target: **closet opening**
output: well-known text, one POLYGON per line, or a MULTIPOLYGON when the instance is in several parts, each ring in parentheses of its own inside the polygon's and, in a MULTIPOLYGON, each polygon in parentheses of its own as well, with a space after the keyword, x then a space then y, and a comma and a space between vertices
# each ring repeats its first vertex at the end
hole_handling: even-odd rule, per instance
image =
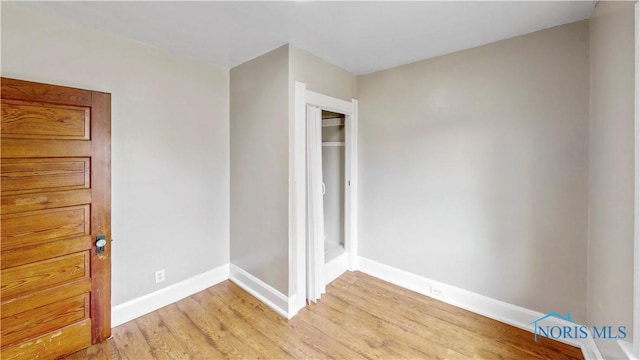
POLYGON ((345 187, 346 183, 345 172, 345 115, 325 110, 322 110, 322 164, 324 232, 325 265, 346 252, 345 247, 345 187))
POLYGON ((357 270, 357 100, 346 101, 308 90, 304 83, 295 82, 295 94, 294 115, 290 124, 293 136, 290 145, 291 156, 294 160, 290 170, 293 177, 289 187, 291 196, 290 229, 290 252, 291 256, 290 280, 292 296, 289 303, 289 317, 293 316, 309 302, 318 302, 325 291, 325 286, 346 271, 357 270))

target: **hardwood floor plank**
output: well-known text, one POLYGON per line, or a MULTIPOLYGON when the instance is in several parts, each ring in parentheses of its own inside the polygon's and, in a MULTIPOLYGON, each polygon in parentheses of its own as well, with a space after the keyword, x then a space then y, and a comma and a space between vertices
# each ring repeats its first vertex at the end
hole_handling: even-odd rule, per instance
POLYGON ((257 358, 258 355, 253 348, 245 346, 244 344, 233 336, 229 334, 227 326, 219 321, 216 316, 217 309, 213 308, 205 308, 192 297, 184 299, 177 303, 178 307, 183 311, 202 333, 206 335, 211 341, 213 346, 222 353, 225 358, 239 359, 245 357, 257 358))
MULTIPOLYGON (((363 273, 355 272, 351 276, 361 281, 355 286, 360 286, 360 290, 371 291, 375 289, 382 289, 375 292, 380 296, 389 296, 388 291, 399 295, 393 299, 404 302, 406 306, 415 310, 425 316, 439 319, 457 327, 479 333, 485 334, 494 339, 503 338, 505 345, 526 348, 540 356, 546 357, 561 358, 567 356, 571 358, 581 358, 582 354, 579 348, 565 345, 557 341, 542 337, 538 341, 539 346, 531 342, 531 332, 509 326, 496 326, 496 321, 488 318, 425 296, 380 280, 363 273)), ((440 326, 449 326, 444 323, 440 326)))
POLYGON ((115 342, 114 338, 110 338, 101 343, 94 345, 90 347, 77 352, 65 358, 69 360, 100 360, 119 359, 124 358, 119 355, 115 342))
POLYGON ((177 304, 172 304, 158 310, 159 315, 173 335, 185 346, 191 359, 222 359, 224 354, 217 349, 211 339, 201 332, 197 327, 178 306, 177 304))
POLYGON ((201 304, 206 307, 212 307, 218 309, 217 313, 217 317, 221 323, 226 324, 229 334, 245 344, 253 348, 260 357, 272 359, 279 359, 292 357, 291 355, 284 351, 274 342, 256 330, 252 328, 249 324, 245 322, 230 309, 229 305, 224 303, 219 297, 211 296, 209 292, 204 291, 192 296, 201 304))
POLYGON ((354 323, 347 321, 337 319, 328 311, 317 310, 318 305, 314 304, 307 307, 308 311, 301 315, 301 320, 318 330, 321 336, 334 338, 347 348, 356 353, 361 357, 368 359, 378 359, 389 358, 390 354, 381 349, 383 344, 378 342, 371 342, 369 343, 353 332, 354 323), (318 311, 322 312, 320 314, 316 313, 318 311))
POLYGON ((296 332, 296 336, 300 337, 306 345, 325 354, 327 358, 338 359, 362 359, 363 357, 350 349, 334 338, 318 331, 311 325, 297 317, 291 320, 292 331, 296 332))
POLYGON ((117 344, 119 354, 121 359, 129 359, 133 360, 146 359, 153 359, 152 350, 140 331, 135 321, 131 321, 119 326, 112 334, 114 340, 117 344))
POLYGON ((175 338, 170 329, 166 326, 164 322, 157 312, 153 312, 134 320, 142 334, 151 348, 154 359, 167 359, 171 360, 176 359, 188 359, 191 357, 182 342, 175 338))
MULTIPOLYGON (((396 306, 397 302, 379 298, 375 293, 370 293, 360 294, 361 289, 357 288, 352 288, 355 284, 342 283, 339 279, 330 285, 336 289, 332 293, 332 295, 346 302, 351 300, 355 307, 366 313, 368 307, 375 308, 375 316, 385 320, 399 328, 408 337, 414 334, 420 334, 420 339, 416 340, 417 346, 426 339, 429 339, 432 349, 439 349, 437 353, 426 354, 429 356, 437 356, 449 349, 453 350, 461 354, 471 356, 473 352, 473 348, 468 345, 484 340, 479 335, 472 333, 467 337, 454 328, 439 328, 429 323, 421 320, 419 314, 414 313, 402 306, 396 306), (360 304, 368 304, 365 306, 360 304)), ((347 312, 353 311, 350 307, 347 312)))
POLYGON ((297 338, 288 325, 280 321, 284 320, 279 316, 275 319, 269 318, 270 309, 261 307, 262 303, 245 292, 231 282, 231 286, 215 289, 209 288, 210 295, 217 296, 227 303, 232 311, 233 311, 244 321, 265 336, 277 339, 287 339, 287 341, 278 341, 274 344, 279 347, 293 358, 315 359, 326 357, 325 354, 315 351, 307 346, 297 338))
POLYGON ((327 304, 329 296, 323 296, 322 301, 316 305, 311 307, 310 312, 311 316, 309 320, 315 324, 325 327, 322 331, 327 334, 337 337, 344 345, 353 344, 350 347, 360 353, 367 352, 367 348, 371 349, 369 358, 373 357, 386 359, 391 358, 397 359, 404 358, 416 358, 425 357, 424 353, 416 350, 407 346, 404 339, 398 338, 393 338, 377 323, 367 322, 357 318, 353 318, 345 319, 344 313, 337 311, 327 304), (332 323, 328 326, 324 325, 326 322, 325 317, 332 323))
POLYGON ((109 339, 101 343, 86 349, 86 355, 85 359, 96 360, 103 360, 116 359, 121 358, 115 343, 115 340, 109 339))
POLYGON ((289 359, 556 359, 583 359, 580 349, 546 338, 540 338, 535 343, 532 333, 496 321, 399 287, 359 272, 347 272, 327 286, 327 293, 315 304, 308 305, 293 319, 287 320, 239 287, 228 280, 201 292, 113 329, 113 338, 71 355, 67 359, 289 359))
MULTIPOLYGON (((502 349, 503 353, 509 354, 509 348, 514 346, 528 357, 560 358, 572 358, 574 354, 562 354, 552 347, 544 347, 536 346, 531 340, 532 333, 524 330, 509 326, 496 326, 496 321, 462 309, 456 308, 436 300, 414 293, 418 296, 429 300, 429 307, 414 304, 412 299, 405 296, 395 296, 393 292, 382 290, 378 285, 385 284, 392 285, 358 272, 356 275, 361 279, 350 284, 338 279, 333 286, 339 286, 341 290, 337 293, 345 291, 352 291, 353 296, 363 301, 371 298, 380 307, 385 307, 389 303, 396 303, 401 300, 407 306, 395 307, 391 310, 396 316, 408 320, 407 325, 414 321, 420 320, 421 325, 441 334, 439 341, 455 339, 452 344, 459 344, 463 339, 474 339, 472 343, 482 345, 485 350, 488 343, 492 347, 496 345, 496 339, 504 339, 497 349, 502 349), (456 320, 448 322, 437 316, 431 316, 432 308, 437 302, 439 306, 445 306, 456 312, 456 320), (481 338, 476 334, 484 334, 481 338)), ((501 353, 495 349, 491 351, 501 353)), ((450 347, 451 344, 442 344, 450 347)))
MULTIPOLYGON (((433 340, 441 335, 434 333, 429 334, 414 326, 404 326, 401 322, 397 322, 381 313, 376 309, 375 314, 369 311, 365 306, 350 305, 343 310, 343 314, 351 319, 361 319, 364 323, 376 325, 376 329, 389 338, 394 339, 401 339, 402 344, 401 349, 408 355, 401 358, 469 358, 457 350, 448 348, 433 340), (417 356, 410 356, 413 352, 417 352, 417 356), (429 346, 425 346, 425 342, 428 342, 429 346)), ((334 306, 337 301, 345 303, 347 302, 337 294, 331 294, 322 298, 328 306, 334 306)), ((471 348, 467 355, 473 354, 471 348)))
MULTIPOLYGON (((380 292, 375 289, 373 285, 369 288, 365 289, 362 285, 357 282, 348 286, 339 281, 334 286, 341 286, 339 291, 336 296, 340 296, 344 293, 348 293, 350 297, 352 296, 359 300, 355 303, 360 303, 368 299, 378 309, 378 313, 389 319, 410 332, 424 334, 431 341, 447 348, 453 348, 459 351, 459 346, 466 344, 475 344, 474 349, 487 350, 493 351, 500 355, 508 356, 509 352, 504 346, 495 349, 493 337, 486 338, 475 332, 470 331, 463 327, 451 326, 447 326, 439 319, 431 317, 425 317, 420 313, 407 306, 398 307, 391 305, 397 303, 398 298, 380 292)), ((527 358, 532 357, 528 353, 527 358)), ((470 352, 469 357, 473 354, 470 352)))

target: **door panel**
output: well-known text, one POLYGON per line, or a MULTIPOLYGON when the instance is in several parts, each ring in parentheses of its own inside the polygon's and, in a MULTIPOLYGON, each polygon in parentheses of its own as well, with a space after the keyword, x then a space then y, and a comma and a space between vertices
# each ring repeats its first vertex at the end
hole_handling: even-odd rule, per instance
POLYGON ((2 256, 1 269, 4 269, 48 259, 57 257, 86 250, 90 250, 92 245, 91 236, 87 235, 86 236, 67 238, 25 247, 3 251, 2 256))
POLYGON ((2 360, 8 360, 35 359, 39 358, 44 359, 55 359, 87 347, 91 345, 91 319, 86 319, 82 321, 28 340, 16 345, 8 347, 2 350, 2 360))
POLYGON ((1 211, 0 248, 2 259, 0 266, 1 315, 0 330, 2 359, 54 358, 74 352, 110 337, 110 238, 110 94, 2 78, 1 145, 1 211), (108 244, 102 253, 97 253, 95 243, 98 236, 104 237, 108 244))
POLYGON ((76 205, 87 204, 91 204, 91 190, 86 189, 76 190, 46 193, 25 194, 13 195, 3 195, 1 201, 1 213, 11 213, 29 211, 50 209, 76 205))
POLYGON ((75 156, 84 156, 88 157, 92 154, 90 141, 45 140, 36 139, 32 140, 3 138, 0 145, 0 149, 3 158, 26 158, 49 157, 64 157, 72 154, 75 156))
POLYGON ((1 128, 2 134, 16 138, 74 139, 83 140, 89 140, 90 130, 90 108, 17 101, 11 100, 2 100, 1 105, 2 105, 1 128))
POLYGON ((81 89, 51 85, 7 78, 2 78, 2 99, 7 99, 25 101, 41 102, 61 105, 92 106, 92 96, 95 92, 81 89))
POLYGON ((89 209, 89 205, 81 205, 83 206, 67 207, 14 214, 2 216, 2 230, 0 240, 1 242, 0 247, 2 251, 13 249, 19 247, 32 245, 65 237, 73 236, 88 235, 90 231, 89 224, 90 220, 89 209))
POLYGON ((0 165, 2 173, 1 184, 2 194, 9 193, 30 191, 35 192, 87 188, 91 187, 89 181, 90 169, 89 158, 54 158, 52 159, 7 159, 0 165))
POLYGON ((89 254, 88 251, 63 256, 30 264, 5 269, 0 272, 2 278, 1 293, 1 297, 2 301, 31 293, 35 291, 89 277, 89 254))
POLYGON ((3 345, 9 346, 18 342, 25 337, 39 336, 51 331, 67 326, 88 317, 89 313, 88 298, 88 293, 65 299, 40 307, 10 316, 2 318, 2 333, 3 345))
POLYGON ((55 287, 42 291, 37 292, 23 297, 16 298, 10 301, 3 302, 0 311, 3 318, 7 317, 52 303, 63 300, 69 297, 89 293, 91 288, 91 283, 90 278, 55 287))

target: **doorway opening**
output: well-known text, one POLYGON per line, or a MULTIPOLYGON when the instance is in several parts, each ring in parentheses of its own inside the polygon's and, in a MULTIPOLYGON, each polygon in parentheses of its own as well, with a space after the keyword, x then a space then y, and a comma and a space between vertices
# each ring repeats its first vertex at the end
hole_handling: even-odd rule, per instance
POLYGON ((290 212, 292 265, 290 269, 290 283, 295 285, 290 302, 289 317, 293 316, 310 301, 317 301, 324 292, 325 286, 346 271, 356 269, 357 247, 357 100, 345 101, 307 90, 305 84, 296 82, 295 103, 295 114, 292 125, 293 180, 290 185, 292 211, 290 212))
POLYGON ((345 115, 325 110, 322 110, 322 155, 322 175, 324 234, 324 242, 325 264, 346 253, 345 248, 345 190, 346 186, 345 167, 345 115))

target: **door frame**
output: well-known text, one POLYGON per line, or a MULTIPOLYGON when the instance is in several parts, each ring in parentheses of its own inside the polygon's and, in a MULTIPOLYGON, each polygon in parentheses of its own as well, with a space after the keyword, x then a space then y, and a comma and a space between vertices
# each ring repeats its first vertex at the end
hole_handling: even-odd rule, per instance
POLYGON ((345 115, 345 193, 345 249, 348 255, 350 271, 357 270, 357 242, 358 238, 357 219, 357 204, 358 174, 357 158, 358 100, 354 99, 350 102, 307 90, 306 84, 296 81, 294 95, 294 115, 290 121, 290 177, 289 190, 290 198, 289 225, 289 254, 290 258, 289 275, 290 292, 288 313, 290 318, 306 305, 306 176, 306 105, 313 105, 323 110, 327 110, 345 115))
POLYGON ((634 200, 634 267, 633 308, 633 336, 632 351, 634 356, 640 358, 640 2, 636 2, 634 7, 635 19, 635 93, 634 138, 635 157, 634 161, 635 169, 635 178, 634 185, 635 189, 634 200))
POLYGON ((111 337, 111 243, 112 239, 111 226, 111 94, 97 91, 91 91, 92 100, 91 111, 91 139, 92 143, 91 172, 92 202, 91 217, 91 235, 94 243, 91 249, 91 278, 92 286, 91 293, 90 316, 92 320, 92 343, 95 344, 103 341, 111 337), (102 253, 98 255, 95 243, 99 235, 103 236, 107 243, 102 253))

